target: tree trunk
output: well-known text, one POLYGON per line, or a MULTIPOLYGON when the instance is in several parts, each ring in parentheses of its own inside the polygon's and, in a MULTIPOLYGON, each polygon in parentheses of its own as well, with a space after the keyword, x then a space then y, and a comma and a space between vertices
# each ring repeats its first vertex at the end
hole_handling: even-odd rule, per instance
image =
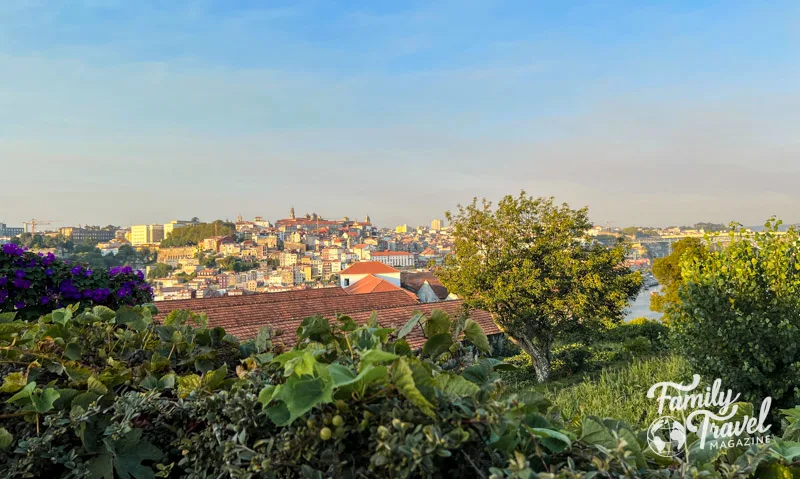
POLYGON ((508 337, 527 354, 531 357, 533 367, 536 373, 538 382, 543 382, 547 381, 550 375, 550 371, 549 350, 533 344, 529 339, 524 337, 520 338, 516 338, 509 335, 508 337))

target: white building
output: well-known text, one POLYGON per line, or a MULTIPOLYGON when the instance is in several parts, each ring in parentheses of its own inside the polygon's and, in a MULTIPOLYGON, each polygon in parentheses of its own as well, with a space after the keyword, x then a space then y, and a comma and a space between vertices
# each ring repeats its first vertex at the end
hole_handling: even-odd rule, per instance
POLYGON ((415 255, 409 252, 395 251, 382 251, 380 252, 373 252, 370 257, 371 261, 379 262, 394 267, 415 267, 416 265, 415 255))
POLYGON ((339 274, 340 280, 340 286, 344 288, 350 286, 367 277, 374 276, 387 281, 399 287, 401 284, 400 275, 400 271, 383 263, 372 261, 354 263, 339 274))

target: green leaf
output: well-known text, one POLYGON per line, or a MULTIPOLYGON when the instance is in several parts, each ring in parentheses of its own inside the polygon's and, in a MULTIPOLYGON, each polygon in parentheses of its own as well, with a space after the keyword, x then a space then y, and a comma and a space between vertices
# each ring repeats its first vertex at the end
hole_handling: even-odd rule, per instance
POLYGON ((52 388, 45 388, 39 396, 35 394, 31 395, 31 401, 36 411, 41 414, 52 410, 54 402, 60 397, 60 393, 52 388))
POLYGON ((208 390, 213 391, 222 383, 227 375, 227 365, 222 365, 221 367, 215 370, 211 371, 207 373, 203 376, 203 384, 208 390))
MULTIPOLYGON (((281 401, 283 405, 279 404, 268 409, 267 412, 271 420, 281 427, 290 424, 296 419, 306 413, 318 404, 328 403, 332 401, 333 380, 322 365, 317 369, 318 377, 304 376, 300 377, 294 375, 289 377, 284 384, 274 390, 272 398, 273 401, 281 401)), ((262 390, 265 400, 270 392, 262 390)))
POLYGON ((23 388, 26 384, 27 380, 24 375, 20 372, 15 372, 7 375, 4 379, 2 386, 0 386, 0 393, 13 393, 18 391, 23 388))
POLYGON ((435 417, 433 406, 418 389, 413 378, 413 373, 409 365, 404 358, 400 358, 392 364, 392 380, 395 386, 401 394, 413 404, 420 408, 422 412, 431 417, 435 417))
POLYGON ((30 398, 34 391, 36 387, 36 382, 34 381, 27 384, 24 388, 19 391, 13 396, 6 401, 6 403, 15 403, 30 398))
POLYGON ((152 320, 148 322, 140 311, 138 311, 134 308, 129 306, 121 306, 116 313, 116 323, 125 325, 131 329, 138 332, 143 331, 152 320))
POLYGON ((16 316, 16 312, 3 312, 5 313, 0 313, 0 323, 8 323, 13 321, 13 320, 16 316))
POLYGON ((755 476, 761 479, 793 479, 794 476, 791 468, 777 463, 772 463, 770 464, 760 464, 757 469, 755 476))
POLYGON ((182 398, 188 397, 190 393, 195 391, 201 387, 202 383, 201 377, 195 374, 192 374, 184 376, 178 378, 178 396, 182 398))
POLYGON ((256 353, 262 353, 269 350, 271 345, 271 337, 272 337, 270 329, 265 326, 259 328, 255 341, 256 353))
POLYGON ((331 364, 329 370, 334 388, 336 388, 350 384, 356 381, 357 375, 349 368, 340 364, 331 364))
POLYGON ((365 364, 369 364, 381 362, 393 361, 399 357, 398 355, 386 351, 375 349, 371 349, 366 352, 361 354, 361 362, 365 364))
POLYGON ((108 322, 112 320, 116 317, 116 313, 111 309, 105 306, 99 305, 92 309, 93 314, 98 317, 104 322, 108 322))
POLYGON ((570 447, 572 443, 571 439, 566 435, 556 430, 545 428, 527 428, 530 433, 534 436, 540 438, 540 442, 554 453, 559 453, 570 447))
POLYGON ((108 452, 94 458, 89 465, 92 477, 100 477, 113 479, 113 474, 110 467, 110 463, 119 477, 123 479, 153 479, 156 475, 151 467, 143 465, 142 461, 158 461, 163 455, 159 449, 148 441, 141 439, 142 429, 133 429, 124 436, 115 442, 110 438, 103 439, 108 452))
POLYGON ((437 334, 429 338, 425 343, 422 350, 422 354, 428 355, 434 358, 448 351, 453 344, 453 340, 449 332, 437 334))
POLYGON ((8 339, 9 338, 30 326, 29 324, 21 321, 10 322, 0 323, 0 338, 8 339))
POLYGON ((0 450, 8 449, 13 443, 13 435, 4 428, 0 426, 0 450))
POLYGON ((67 322, 71 320, 72 316, 72 310, 65 308, 64 308, 53 311, 51 314, 52 322, 58 324, 62 325, 66 325, 67 322))
POLYGON ((293 374, 300 375, 309 375, 313 374, 317 362, 312 353, 304 350, 292 350, 292 351, 282 354, 275 358, 274 361, 281 365, 284 369, 284 376, 288 377, 293 374))
POLYGON ((94 392, 95 394, 102 395, 107 394, 108 390, 106 386, 98 379, 94 376, 90 376, 87 381, 87 388, 89 392, 94 392))
POLYGON ((770 451, 776 456, 788 462, 793 462, 795 458, 800 457, 800 442, 787 441, 775 438, 770 445, 770 451))
POLYGON ((580 440, 590 445, 599 445, 611 450, 615 449, 617 445, 617 441, 610 429, 605 426, 593 417, 585 417, 582 422, 582 431, 580 440))
POLYGON ((81 348, 78 343, 72 342, 67 345, 65 349, 65 355, 68 359, 76 361, 81 358, 81 348))
POLYGON ((434 385, 446 395, 458 397, 466 397, 471 396, 480 391, 479 386, 465 379, 461 376, 449 373, 442 373, 434 378, 434 385))
POLYGON ((397 339, 401 339, 407 335, 419 324, 420 320, 425 315, 421 312, 415 312, 412 317, 397 333, 397 339))
POLYGON ((464 332, 465 338, 475 345, 478 349, 487 354, 491 353, 491 347, 485 333, 478 323, 470 319, 467 319, 464 332))
POLYGON ((423 330, 426 337, 430 338, 439 334, 448 333, 450 330, 451 323, 448 315, 441 310, 436 309, 431 312, 431 315, 423 323, 423 330))

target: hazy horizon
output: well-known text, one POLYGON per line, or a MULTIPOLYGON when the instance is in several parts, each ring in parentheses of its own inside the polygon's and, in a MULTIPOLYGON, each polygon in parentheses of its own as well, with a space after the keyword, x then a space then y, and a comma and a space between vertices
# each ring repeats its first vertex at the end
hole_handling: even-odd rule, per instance
POLYGON ((591 219, 599 224, 652 226, 689 225, 702 221, 759 225, 774 214, 788 223, 799 222, 800 84, 798 4, 694 1, 577 3, 491 2, 286 2, 232 1, 4 0, 0 12, 0 221, 16 227, 33 217, 62 225, 159 223, 175 219, 284 218, 293 204, 298 215, 315 212, 329 218, 370 216, 380 226, 425 224, 477 196, 495 200, 522 190, 579 207, 589 205, 591 219))

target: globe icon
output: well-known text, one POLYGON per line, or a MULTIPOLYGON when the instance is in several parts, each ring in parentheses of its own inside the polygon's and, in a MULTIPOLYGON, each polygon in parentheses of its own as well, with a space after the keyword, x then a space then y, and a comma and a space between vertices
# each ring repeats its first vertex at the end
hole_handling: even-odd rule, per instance
POLYGON ((664 457, 675 457, 681 453, 686 443, 686 436, 685 427, 683 423, 672 417, 668 416, 663 416, 653 422, 647 431, 647 436, 649 447, 657 454, 664 457))

